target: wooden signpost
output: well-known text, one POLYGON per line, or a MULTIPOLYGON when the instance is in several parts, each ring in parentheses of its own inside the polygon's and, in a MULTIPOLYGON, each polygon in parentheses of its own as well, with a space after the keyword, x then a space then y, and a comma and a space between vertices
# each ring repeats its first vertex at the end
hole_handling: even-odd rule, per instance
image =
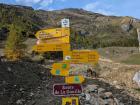
POLYGON ((137 29, 138 38, 139 44, 139 54, 140 52, 140 29, 137 29))

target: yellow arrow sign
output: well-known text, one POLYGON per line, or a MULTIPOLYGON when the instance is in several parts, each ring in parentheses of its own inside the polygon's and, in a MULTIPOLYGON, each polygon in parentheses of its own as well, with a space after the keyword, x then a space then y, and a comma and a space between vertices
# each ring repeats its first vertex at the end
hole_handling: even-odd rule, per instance
POLYGON ((69 52, 70 48, 70 44, 38 44, 40 45, 36 45, 33 47, 33 51, 43 53, 43 52, 54 51, 67 51, 68 50, 69 52))
POLYGON ((61 62, 63 63, 55 63, 52 65, 53 69, 58 69, 65 70, 69 70, 70 68, 70 64, 65 62, 61 62))
POLYGON ((69 43, 69 36, 63 36, 65 37, 55 38, 44 40, 40 40, 38 41, 40 45, 41 44, 54 44, 63 43, 61 44, 65 43, 69 43))
POLYGON ((70 76, 65 78, 65 83, 70 84, 80 84, 84 82, 85 80, 84 76, 70 76))
POLYGON ((69 71, 67 70, 54 69, 52 69, 51 72, 52 75, 61 76, 68 76, 69 75, 69 71))
POLYGON ((69 43, 70 29, 71 28, 55 28, 53 29, 46 29, 38 31, 35 35, 37 38, 37 39, 42 40, 47 40, 45 41, 49 43, 50 41, 50 43, 56 41, 58 41, 62 43, 69 43))
POLYGON ((72 51, 68 51, 70 52, 66 51, 63 53, 64 59, 65 60, 67 61, 68 60, 72 63, 97 63, 99 59, 99 55, 97 51, 91 50, 74 50, 72 51))
POLYGON ((79 105, 79 101, 78 97, 64 97, 66 98, 62 98, 62 105, 79 105))
POLYGON ((69 74, 70 64, 68 63, 61 62, 63 63, 54 63, 52 66, 51 74, 53 75, 62 76, 68 76, 69 74))

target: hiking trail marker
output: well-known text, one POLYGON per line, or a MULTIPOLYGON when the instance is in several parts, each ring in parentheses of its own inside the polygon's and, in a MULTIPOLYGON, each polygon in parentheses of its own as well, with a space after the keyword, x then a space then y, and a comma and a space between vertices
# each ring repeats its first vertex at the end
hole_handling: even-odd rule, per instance
POLYGON ((65 83, 70 84, 82 84, 85 80, 84 76, 80 75, 82 76, 71 76, 65 77, 65 83))
MULTIPOLYGON (((35 35, 38 40, 37 43, 32 49, 33 52, 44 53, 52 51, 62 51, 63 53, 63 58, 64 62, 58 63, 54 63, 52 66, 52 70, 50 71, 52 75, 60 76, 64 76, 65 78, 65 83, 67 84, 55 84, 53 88, 53 94, 56 96, 67 96, 78 95, 82 93, 82 88, 80 84, 82 84, 85 80, 84 76, 80 75, 74 76, 70 76, 69 74, 70 64, 90 64, 94 64, 98 63, 99 57, 99 55, 97 51, 93 50, 72 50, 71 52, 70 39, 70 24, 69 19, 62 19, 61 22, 61 28, 48 29, 44 29, 37 32, 35 35)), ((66 97, 62 98, 62 105, 79 105, 79 101, 78 97, 66 97)))
POLYGON ((63 28, 66 27, 70 27, 70 24, 69 19, 62 19, 61 21, 61 25, 63 28))
POLYGON ((51 42, 60 41, 55 43, 69 43, 70 29, 71 28, 55 28, 53 29, 46 29, 38 31, 35 35, 38 40, 43 40, 44 42, 48 42, 53 43, 51 42))
POLYGON ((44 53, 42 52, 53 51, 67 51, 68 50, 69 52, 70 48, 70 44, 60 44, 62 43, 58 44, 49 44, 45 43, 47 44, 40 44, 33 47, 33 50, 37 52, 44 53))
POLYGON ((53 75, 62 76, 69 76, 69 74, 70 64, 68 63, 54 63, 52 66, 51 74, 53 75))
POLYGON ((56 96, 67 96, 74 95, 78 95, 82 93, 82 86, 78 84, 70 84, 72 85, 68 84, 70 85, 66 84, 55 84, 53 87, 53 94, 56 96))
POLYGON ((97 51, 91 50, 74 50, 70 51, 68 53, 68 51, 63 53, 65 54, 62 56, 66 57, 64 58, 65 60, 70 62, 71 63, 75 64, 82 63, 88 63, 86 64, 91 63, 95 63, 96 64, 97 63, 99 59, 99 55, 97 51))
POLYGON ((66 98, 62 98, 62 105, 79 105, 79 101, 78 97, 64 97, 66 98))

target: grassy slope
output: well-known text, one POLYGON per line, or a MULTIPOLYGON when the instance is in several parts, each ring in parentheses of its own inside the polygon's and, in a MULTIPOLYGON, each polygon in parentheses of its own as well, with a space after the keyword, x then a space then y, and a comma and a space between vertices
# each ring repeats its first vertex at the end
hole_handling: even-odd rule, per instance
POLYGON ((43 11, 30 9, 18 6, 2 5, 0 5, 0 30, 2 30, 2 28, 8 28, 9 30, 9 25, 14 24, 18 26, 22 31, 25 35, 25 36, 32 35, 38 30, 42 28, 56 27, 52 24, 55 23, 57 28, 61 25, 59 21, 63 18, 69 18, 71 22, 71 38, 72 46, 75 48, 81 48, 90 49, 102 47, 115 46, 137 46, 138 44, 136 30, 136 26, 140 26, 139 21, 133 22, 129 31, 125 31, 121 28, 122 24, 126 24, 130 24, 131 17, 122 17, 106 16, 99 14, 94 13, 83 10, 75 9, 68 9, 57 11, 43 11), (121 22, 126 21, 126 23, 121 22), (52 23, 51 19, 52 20, 54 21, 52 23), (137 23, 138 25, 135 24, 137 23))
POLYGON ((132 55, 131 55, 127 58, 122 61, 124 63, 129 64, 133 64, 140 65, 140 54, 134 54, 132 55))
POLYGON ((101 48, 97 49, 99 53, 102 57, 104 57, 108 59, 110 59, 116 62, 119 62, 127 64, 131 64, 140 65, 140 54, 138 54, 138 48, 134 47, 108 47, 106 48, 101 48))

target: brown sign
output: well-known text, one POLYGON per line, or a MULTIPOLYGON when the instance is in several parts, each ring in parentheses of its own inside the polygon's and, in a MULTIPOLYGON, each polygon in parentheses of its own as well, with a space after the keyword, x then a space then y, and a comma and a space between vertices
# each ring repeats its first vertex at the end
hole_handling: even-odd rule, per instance
POLYGON ((63 84, 55 84, 53 88, 53 94, 56 96, 65 96, 74 95, 78 95, 82 93, 82 86, 78 84, 69 84, 71 85, 63 84))

